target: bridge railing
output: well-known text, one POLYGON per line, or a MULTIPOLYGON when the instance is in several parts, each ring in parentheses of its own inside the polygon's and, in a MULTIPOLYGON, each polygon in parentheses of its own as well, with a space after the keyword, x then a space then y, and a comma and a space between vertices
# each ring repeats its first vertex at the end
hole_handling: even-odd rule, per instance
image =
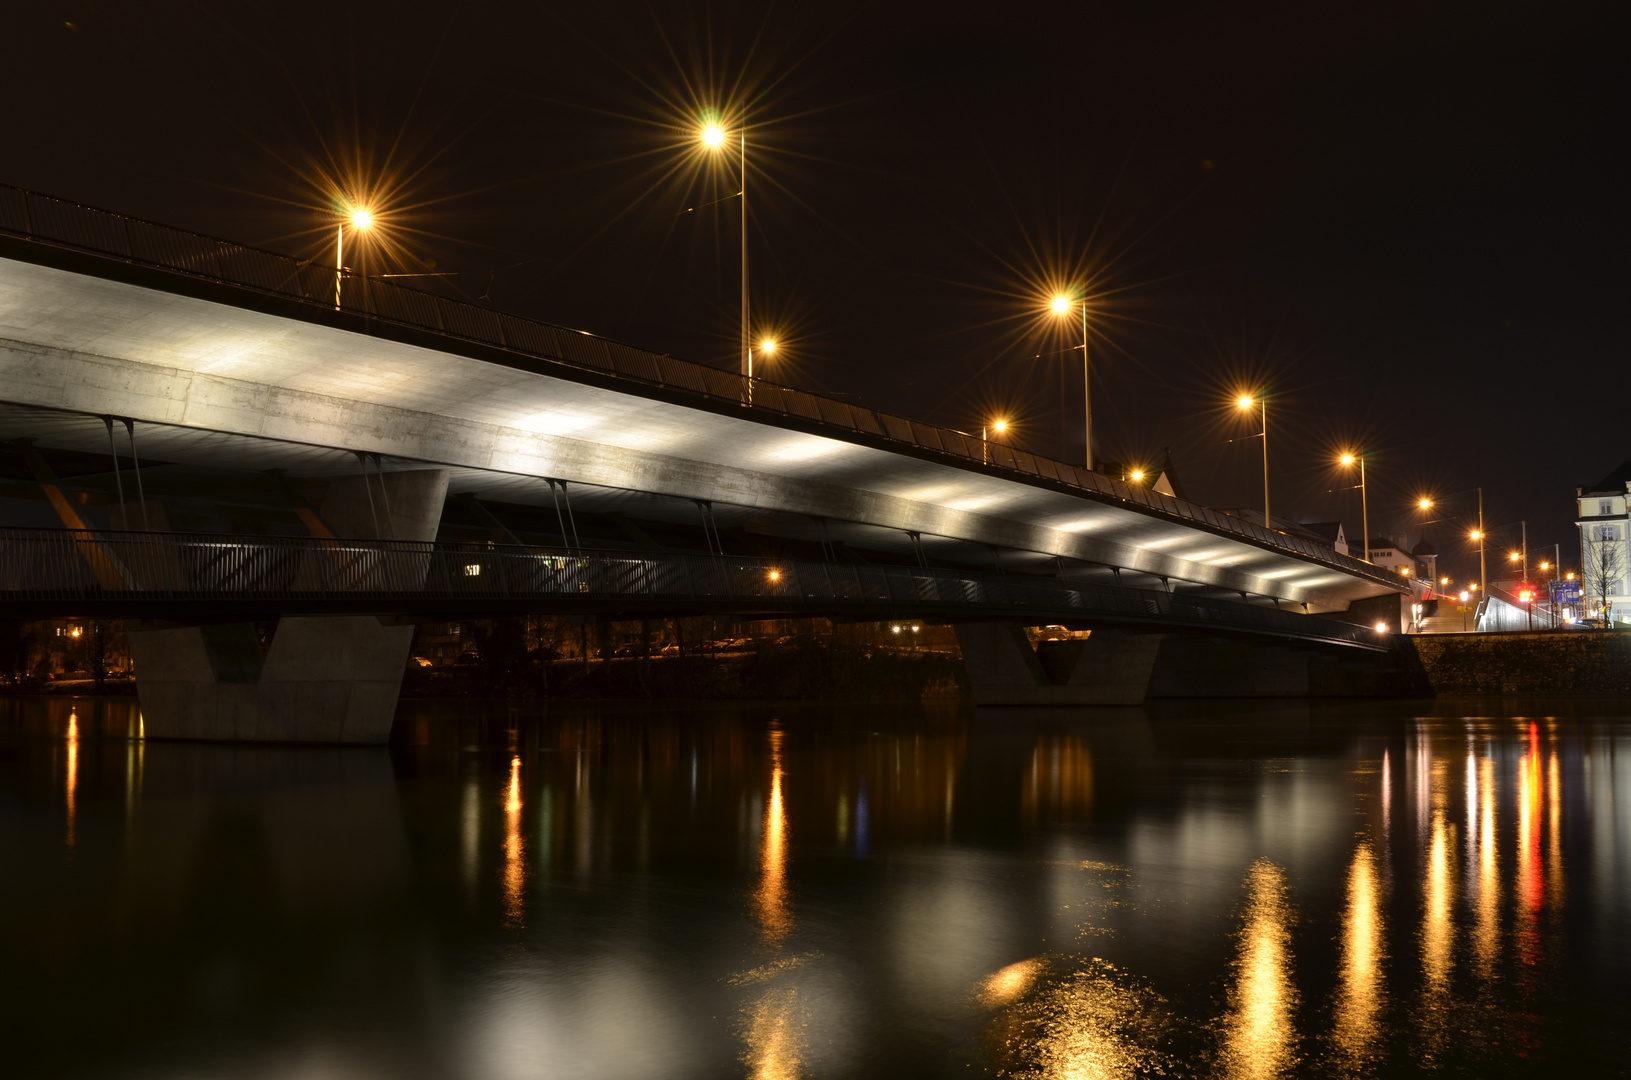
POLYGON ((495 311, 482 305, 442 297, 386 279, 355 274, 305 260, 119 214, 0 183, 0 233, 245 289, 332 311, 337 309, 382 322, 429 331, 524 356, 616 376, 625 380, 903 444, 991 468, 1066 485, 1188 523, 1194 523, 1331 564, 1351 574, 1396 586, 1390 575, 1317 542, 1285 534, 1098 473, 944 427, 923 423, 801 390, 648 351, 585 332, 495 311))
POLYGON ((536 605, 663 601, 703 603, 710 607, 842 614, 882 619, 904 612, 970 617, 1013 611, 1060 621, 1098 618, 1255 632, 1375 647, 1370 629, 1303 614, 1206 597, 1021 574, 994 574, 917 567, 820 563, 739 556, 555 549, 479 544, 6 528, 0 530, 0 603, 70 609, 75 602, 129 603, 134 613, 145 602, 288 602, 293 612, 314 601, 349 602, 355 610, 385 612, 418 602, 465 605, 475 612, 494 602, 536 605))

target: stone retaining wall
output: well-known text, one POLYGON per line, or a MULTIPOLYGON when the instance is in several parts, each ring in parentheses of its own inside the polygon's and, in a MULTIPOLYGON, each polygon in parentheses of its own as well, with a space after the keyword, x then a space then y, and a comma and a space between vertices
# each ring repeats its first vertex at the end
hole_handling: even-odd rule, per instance
POLYGON ((1435 693, 1551 693, 1574 694, 1631 692, 1631 633, 1619 631, 1577 631, 1567 632, 1413 635, 1406 639, 1415 646, 1435 693))

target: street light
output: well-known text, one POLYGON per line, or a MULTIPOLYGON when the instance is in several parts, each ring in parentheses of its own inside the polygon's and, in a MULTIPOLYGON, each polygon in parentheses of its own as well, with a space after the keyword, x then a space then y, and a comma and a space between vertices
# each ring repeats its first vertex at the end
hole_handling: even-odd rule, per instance
MULTIPOLYGON (((1091 403, 1089 369, 1087 303, 1084 297, 1080 305, 1081 311, 1081 322, 1084 386, 1084 434, 1085 452, 1084 456, 1085 468, 1091 472, 1093 468, 1093 460, 1091 436, 1091 403)), ((1050 304, 1051 310, 1056 317, 1062 318, 1068 315, 1074 303, 1068 295, 1061 293, 1053 297, 1050 304)))
POLYGON ((1266 432, 1267 434, 1266 401, 1259 399, 1255 400, 1252 396, 1244 394, 1237 398, 1236 406, 1244 411, 1249 411, 1254 404, 1261 409, 1264 430, 1257 436, 1263 439, 1263 471, 1264 477, 1265 527, 1272 530, 1272 519, 1270 511, 1268 458, 1266 432))
MULTIPOLYGON (((1361 492, 1362 506, 1362 528, 1364 532, 1364 561, 1370 562, 1370 557, 1368 523, 1368 505, 1365 481, 1364 457, 1350 453, 1344 453, 1340 459, 1340 463, 1345 466, 1352 466, 1357 462, 1360 473, 1360 482, 1358 487, 1361 492)), ((1265 463, 1266 461, 1266 438, 1265 440, 1265 463)), ((1265 479, 1267 474, 1265 464, 1265 479)))
MULTIPOLYGON (((750 322, 748 262, 748 215, 746 193, 746 176, 747 166, 745 132, 745 125, 740 134, 741 189, 739 195, 741 202, 741 315, 740 338, 742 373, 747 381, 744 390, 744 402, 751 404, 752 351, 750 333, 750 322)), ((722 151, 728 141, 727 131, 715 121, 705 126, 699 136, 702 143, 711 150, 722 151)))
POLYGON ((375 214, 368 207, 353 207, 348 217, 342 218, 337 225, 336 244, 336 271, 335 304, 337 311, 341 308, 342 299, 343 265, 343 246, 344 231, 348 221, 355 232, 366 233, 375 226, 375 214))

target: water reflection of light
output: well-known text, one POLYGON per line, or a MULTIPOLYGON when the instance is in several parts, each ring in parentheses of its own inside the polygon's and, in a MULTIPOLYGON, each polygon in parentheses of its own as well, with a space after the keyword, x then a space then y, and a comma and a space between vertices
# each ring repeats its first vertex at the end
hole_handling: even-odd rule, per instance
POLYGON ((749 1075, 757 1080, 791 1080, 802 1075, 804 1043, 802 1017, 796 989, 790 986, 772 988, 755 1000, 747 1009, 744 1036, 746 1062, 750 1069, 749 1075))
POLYGON ((522 830, 521 757, 517 754, 512 757, 509 783, 505 807, 506 825, 504 882, 506 921, 511 926, 520 926, 524 916, 524 893, 525 877, 524 842, 522 830))
POLYGON ((1547 862, 1547 887, 1551 912, 1554 917, 1560 916, 1564 901, 1563 889, 1564 879, 1561 845, 1561 791, 1558 756, 1555 748, 1549 756, 1547 784, 1548 829, 1547 862))
POLYGON ((66 765, 65 788, 66 818, 66 847, 74 848, 76 840, 76 812, 78 744, 79 740, 77 712, 71 710, 66 735, 66 765))
POLYGON ((1028 819, 1035 820, 1039 813, 1055 819, 1083 818, 1091 809, 1093 792, 1093 769, 1091 753, 1078 738, 1066 736, 1038 738, 1022 785, 1021 808, 1028 819))
POLYGON ((143 778, 145 741, 138 736, 139 719, 132 719, 127 726, 126 797, 126 818, 127 826, 132 822, 143 778))
POLYGON ((1391 802, 1392 801, 1390 759, 1388 751, 1384 749, 1381 768, 1381 801, 1383 834, 1388 836, 1391 820, 1391 802))
POLYGON ((772 773, 770 795, 764 812, 760 846, 760 877, 753 896, 755 913, 760 923, 763 937, 767 944, 778 944, 791 928, 791 917, 788 904, 786 883, 787 863, 787 828, 782 789, 783 773, 781 752, 783 733, 774 729, 770 734, 772 773))
POLYGON ((1341 984, 1335 1013, 1334 1040, 1341 1054, 1356 1066, 1371 1058, 1379 1047, 1385 996, 1382 968, 1386 953, 1381 904, 1374 853, 1369 842, 1362 842, 1356 849, 1348 873, 1346 908, 1344 912, 1341 954, 1341 984))
POLYGON ((1424 883, 1424 911, 1421 935, 1422 959, 1425 984, 1423 997, 1431 1010, 1443 1006, 1443 996, 1448 993, 1455 933, 1450 861, 1453 827, 1447 824, 1441 811, 1434 810, 1432 817, 1427 870, 1424 883))
POLYGON ((1029 990, 1046 967, 1042 958, 1033 958, 1008 965, 982 980, 976 989, 976 996, 982 1006, 993 1008, 1008 1004, 1029 990))
POLYGON ((1063 977, 1048 977, 1049 963, 1038 957, 1007 966, 980 982, 975 991, 982 1006, 1005 1010, 995 1018, 988 1035, 989 1044, 1002 1066, 1001 1075, 1067 1080, 1169 1075, 1173 1062, 1160 1046, 1173 1027, 1169 1005, 1145 984, 1105 961, 1095 959, 1063 977))
POLYGON ((1493 975, 1499 942, 1499 894, 1497 837, 1495 826, 1495 794, 1493 778, 1494 762, 1486 756, 1479 763, 1479 812, 1477 841, 1478 855, 1477 867, 1478 879, 1477 916, 1473 933, 1473 948, 1480 978, 1487 980, 1493 975))
POLYGON ((1517 906, 1514 934, 1521 962, 1526 965, 1534 964, 1538 948, 1535 924, 1536 915, 1544 902, 1544 885, 1540 860, 1541 799, 1543 795, 1538 726, 1531 721, 1528 736, 1528 751, 1520 761, 1518 773, 1517 906))
POLYGON ((1292 979, 1290 945, 1291 910, 1286 900, 1283 871, 1266 859, 1259 859, 1249 869, 1246 879, 1248 895, 1238 942, 1234 982, 1229 995, 1229 1010, 1224 1021, 1223 1063, 1230 1077, 1255 1078, 1280 1076, 1296 1063, 1294 1051, 1297 1036, 1292 1022, 1298 996, 1292 979))
POLYGON ((480 814, 481 808, 478 778, 474 774, 465 776, 461 814, 461 859, 464 882, 468 894, 474 894, 478 884, 479 864, 480 814))

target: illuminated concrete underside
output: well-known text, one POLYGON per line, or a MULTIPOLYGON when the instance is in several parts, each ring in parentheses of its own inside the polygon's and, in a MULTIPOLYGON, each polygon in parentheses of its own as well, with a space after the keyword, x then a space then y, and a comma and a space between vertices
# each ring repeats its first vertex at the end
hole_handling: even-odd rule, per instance
POLYGON ((903 532, 1091 562, 1337 611, 1386 587, 1322 563, 1157 517, 1141 509, 971 468, 796 430, 756 417, 727 415, 644 394, 640 386, 610 387, 573 379, 569 368, 552 375, 166 291, 0 258, 0 401, 82 414, 55 424, 63 446, 93 450, 100 427, 85 415, 112 414, 141 422, 142 452, 154 459, 288 470, 296 476, 354 473, 355 461, 334 450, 386 454, 388 468, 436 464, 454 469, 450 492, 479 491, 493 499, 547 505, 550 493, 539 477, 797 515, 878 530, 903 532))

